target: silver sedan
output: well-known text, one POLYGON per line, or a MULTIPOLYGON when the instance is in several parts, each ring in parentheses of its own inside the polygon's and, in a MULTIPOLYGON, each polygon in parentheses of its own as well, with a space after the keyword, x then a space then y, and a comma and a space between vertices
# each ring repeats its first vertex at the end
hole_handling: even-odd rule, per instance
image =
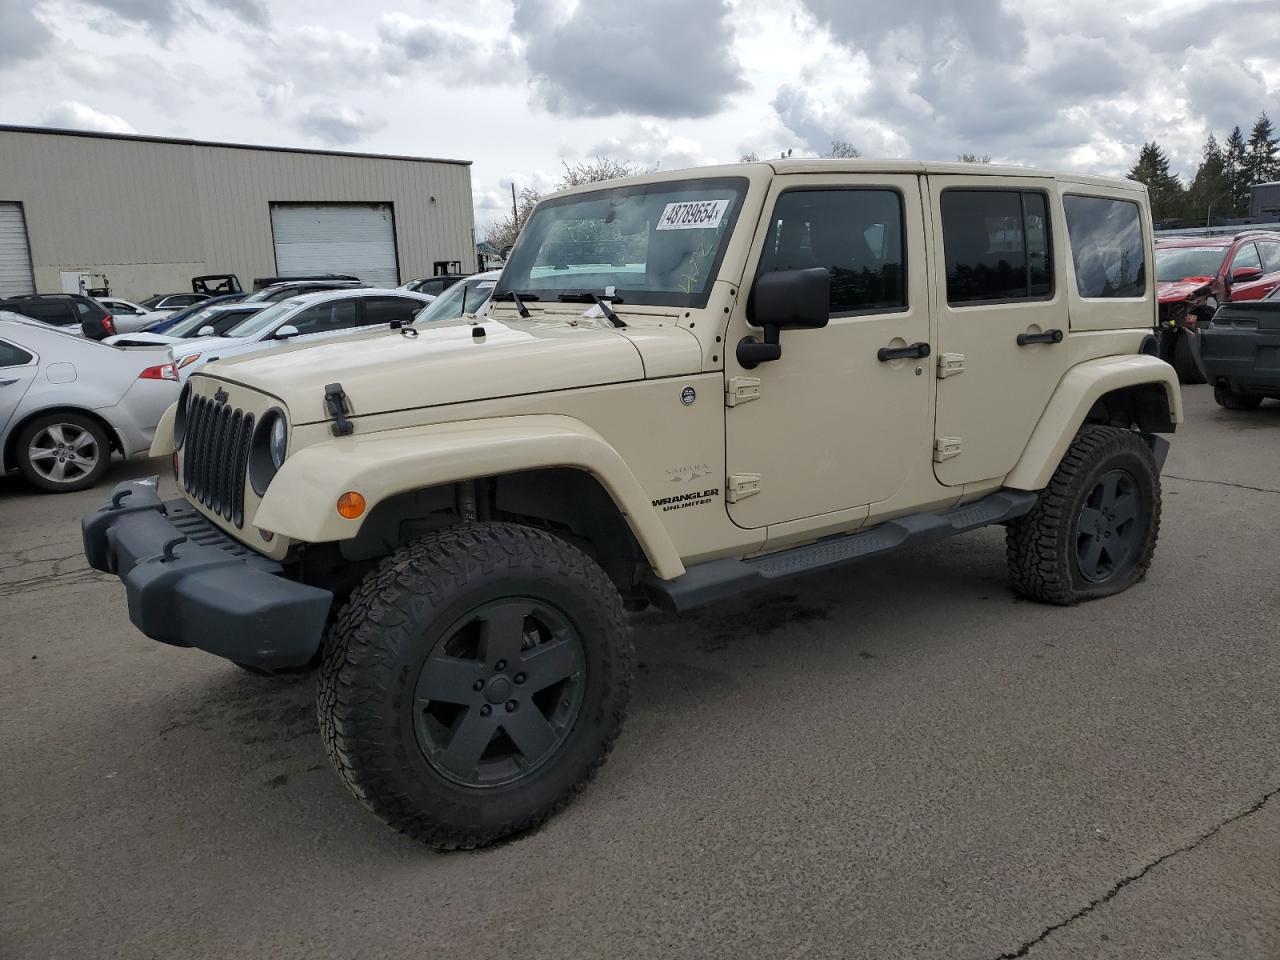
POLYGON ((10 313, 0 312, 0 473, 19 471, 34 487, 51 492, 68 492, 91 487, 106 473, 113 450, 126 458, 147 455, 160 417, 177 398, 180 388, 170 352, 164 347, 132 348, 114 347, 70 335, 10 313))

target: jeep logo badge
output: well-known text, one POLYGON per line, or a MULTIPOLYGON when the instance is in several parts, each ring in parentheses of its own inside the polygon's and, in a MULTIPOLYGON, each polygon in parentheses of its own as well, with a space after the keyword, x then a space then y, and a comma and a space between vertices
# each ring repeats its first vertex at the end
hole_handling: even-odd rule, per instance
POLYGON ((215 401, 220 404, 224 404, 229 400, 229 395, 223 388, 219 388, 213 396, 215 401))
POLYGON ((692 386, 686 386, 681 392, 680 397, 681 403, 687 406, 694 404, 696 397, 696 392, 692 386))

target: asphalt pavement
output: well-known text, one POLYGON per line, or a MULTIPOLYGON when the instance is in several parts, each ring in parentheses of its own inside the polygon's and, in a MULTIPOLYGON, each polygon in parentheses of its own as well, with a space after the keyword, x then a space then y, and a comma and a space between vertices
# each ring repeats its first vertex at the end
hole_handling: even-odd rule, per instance
POLYGON ((1148 579, 1120 597, 1065 610, 1019 601, 1006 586, 1002 530, 990 529, 788 585, 679 620, 648 612, 636 617, 639 670, 625 732, 598 778, 576 802, 537 832, 475 853, 437 854, 386 829, 347 794, 329 767, 315 728, 312 677, 258 678, 210 656, 151 643, 130 626, 120 583, 84 569, 77 521, 121 478, 160 471, 159 464, 118 464, 98 490, 59 497, 35 494, 14 477, 0 483, 0 958, 142 958, 721 958, 1279 958, 1280 944, 1280 403, 1247 413, 1219 410, 1203 386, 1184 389, 1188 416, 1164 470, 1164 521, 1148 579))

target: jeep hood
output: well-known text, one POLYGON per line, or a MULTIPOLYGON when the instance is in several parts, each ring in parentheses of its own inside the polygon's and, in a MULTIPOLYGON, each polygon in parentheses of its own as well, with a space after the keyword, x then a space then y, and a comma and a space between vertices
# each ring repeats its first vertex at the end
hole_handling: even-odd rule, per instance
MULTIPOLYGON (((354 416, 639 380, 646 375, 640 347, 626 335, 590 324, 485 321, 478 324, 465 320, 387 330, 213 362, 198 374, 240 384, 271 394, 285 403, 295 424, 330 420, 324 401, 326 384, 341 384, 354 416)), ((693 364, 701 361, 696 341, 688 331, 669 325, 656 331, 660 338, 675 340, 693 364)))
POLYGON ((1158 299, 1160 304, 1180 302, 1200 292, 1209 292, 1213 278, 1205 277, 1195 277, 1171 281, 1162 281, 1157 284, 1158 299))

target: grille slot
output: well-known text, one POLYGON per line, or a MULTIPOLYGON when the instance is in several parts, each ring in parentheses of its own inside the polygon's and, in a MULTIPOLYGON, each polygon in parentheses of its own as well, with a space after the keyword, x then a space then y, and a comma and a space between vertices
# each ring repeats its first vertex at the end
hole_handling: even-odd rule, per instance
POLYGON ((214 512, 233 522, 238 529, 244 522, 244 491, 254 419, 252 415, 202 397, 193 398, 183 456, 183 476, 185 489, 193 498, 214 512))

